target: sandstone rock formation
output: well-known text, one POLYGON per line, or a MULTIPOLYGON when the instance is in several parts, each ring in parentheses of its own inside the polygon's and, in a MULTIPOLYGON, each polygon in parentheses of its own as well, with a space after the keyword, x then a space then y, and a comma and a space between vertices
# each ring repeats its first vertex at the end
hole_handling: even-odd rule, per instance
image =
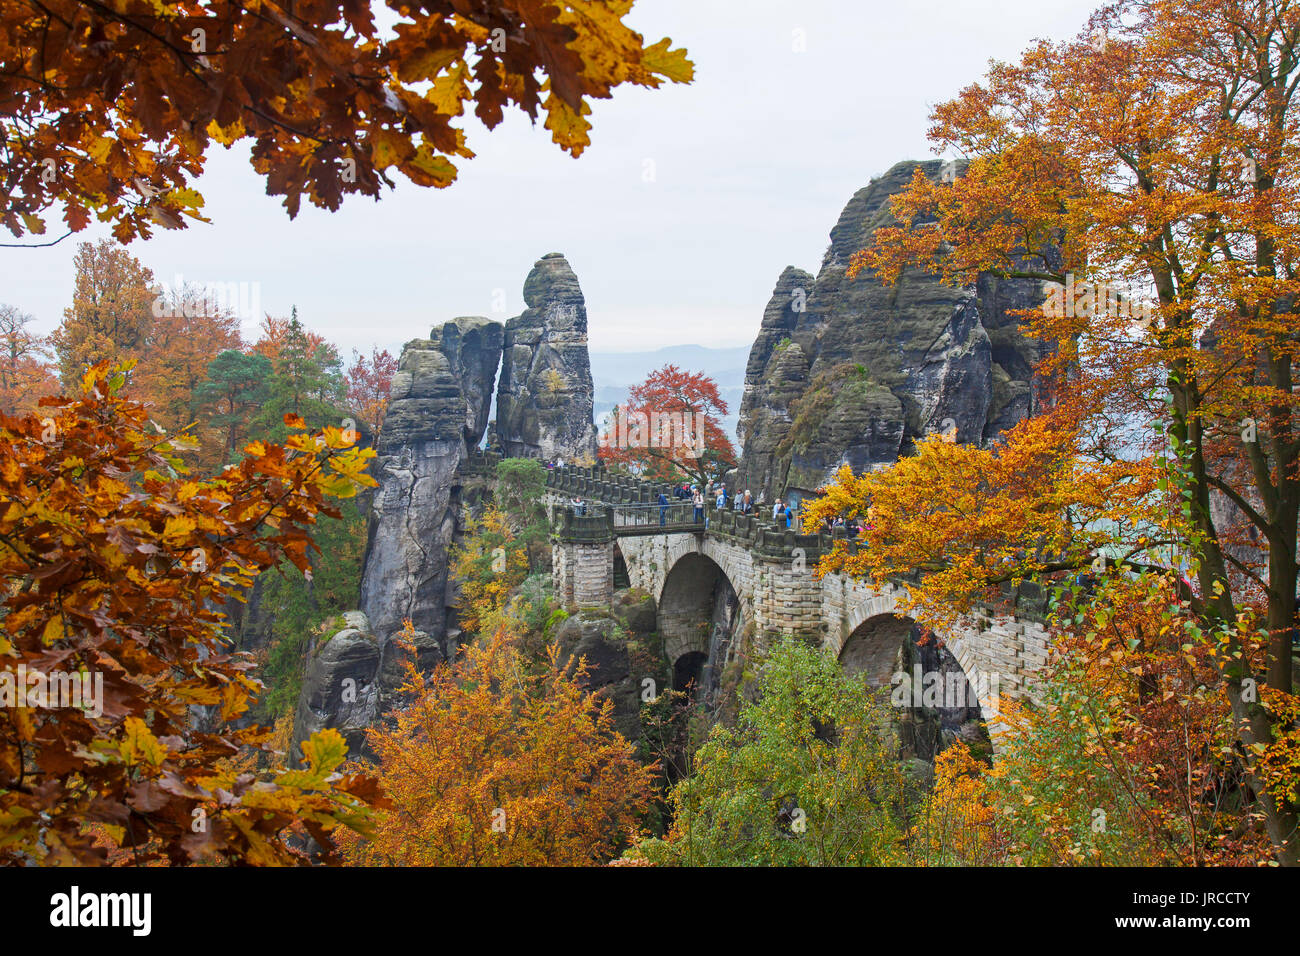
POLYGON ((403 348, 372 472, 379 484, 373 494, 360 592, 360 611, 348 615, 347 625, 311 651, 295 720, 295 742, 324 727, 338 728, 354 750, 361 745, 363 732, 389 705, 403 678, 402 661, 407 653, 392 640, 408 617, 417 629, 412 641, 418 666, 429 668, 455 651, 448 640, 449 590, 446 554, 468 502, 457 469, 479 444, 487 427, 491 396, 504 338, 502 324, 478 317, 460 317, 434 329, 429 339, 409 341, 403 348))
POLYGON ((595 458, 596 436, 593 421, 593 387, 587 343, 587 318, 585 301, 574 272, 560 253, 550 253, 538 260, 524 283, 525 312, 507 322, 500 380, 497 393, 496 440, 504 457, 541 457, 547 460, 586 461, 595 458))
POLYGON ((441 639, 447 620, 447 547, 456 529, 460 505, 455 474, 460 462, 479 444, 487 424, 488 400, 504 340, 501 324, 481 318, 457 318, 434 330, 429 340, 415 340, 405 345, 394 379, 374 471, 380 485, 374 494, 361 589, 361 606, 382 642, 402 627, 403 619, 410 618, 417 629, 441 639))
POLYGON ((344 614, 344 627, 319 646, 309 650, 302 691, 295 714, 294 732, 295 744, 321 729, 332 727, 345 737, 351 754, 359 753, 364 741, 364 732, 378 714, 379 690, 377 674, 381 650, 366 615, 357 610, 344 614))
POLYGON ((974 288, 959 289, 941 284, 937 278, 911 273, 889 288, 867 274, 850 281, 845 274, 852 254, 869 245, 875 228, 893 222, 888 199, 906 185, 918 165, 932 179, 940 176, 942 162, 901 162, 852 196, 831 233, 831 241, 817 277, 789 266, 778 279, 750 356, 739 427, 744 452, 734 480, 739 488, 766 495, 815 490, 844 462, 857 470, 895 461, 913 440, 932 431, 955 431, 959 442, 985 442, 1030 413, 1032 366, 1040 356, 1039 345, 1022 335, 1012 311, 1042 303, 1040 283, 982 276, 974 288))
POLYGON ((649 679, 658 690, 666 687, 667 675, 654 638, 656 627, 656 609, 653 597, 641 589, 624 589, 615 592, 610 611, 599 609, 582 609, 565 620, 556 630, 553 638, 563 661, 571 663, 581 658, 588 665, 583 688, 599 692, 612 702, 614 727, 629 741, 636 742, 641 736, 640 712, 645 681, 649 679))
POLYGON ((393 706, 408 652, 393 640, 407 618, 413 622, 415 663, 424 670, 454 655, 459 634, 454 609, 456 582, 448 577, 448 550, 462 529, 465 515, 480 507, 491 475, 462 467, 489 431, 507 456, 539 456, 576 461, 594 458, 593 390, 588 353, 585 303, 575 275, 562 256, 552 253, 538 261, 524 283, 525 312, 505 325, 478 317, 458 317, 403 347, 372 471, 380 486, 373 492, 360 593, 360 609, 353 620, 311 652, 295 722, 296 740, 324 727, 338 727, 356 748, 363 730, 393 706), (488 422, 499 366, 501 371, 497 422, 488 422))
POLYGON ((792 338, 806 305, 806 298, 816 281, 810 273, 789 265, 780 276, 764 314, 760 328, 748 358, 738 431, 739 443, 744 446, 750 429, 764 430, 762 419, 788 417, 788 403, 802 393, 807 371, 807 360, 801 347, 795 346, 791 351, 792 338), (766 376, 767 365, 779 348, 780 360, 786 363, 781 375, 766 376), (760 395, 759 390, 766 378, 773 384, 760 395))

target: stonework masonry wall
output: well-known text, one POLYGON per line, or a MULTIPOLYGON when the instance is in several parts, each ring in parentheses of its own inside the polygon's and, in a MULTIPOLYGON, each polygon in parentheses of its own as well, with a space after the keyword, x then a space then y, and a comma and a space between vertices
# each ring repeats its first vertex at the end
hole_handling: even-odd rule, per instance
MULTIPOLYGON (((554 578, 556 595, 567 604, 608 605, 613 595, 613 550, 616 543, 623 556, 631 586, 649 591, 660 610, 659 629, 669 663, 688 652, 705 650, 708 634, 693 617, 705 614, 691 576, 701 577, 698 588, 705 591, 718 571, 726 576, 743 607, 745 619, 755 623, 754 650, 761 654, 782 634, 816 642, 838 656, 858 628, 875 617, 896 617, 907 580, 879 587, 838 575, 814 576, 817 557, 829 544, 821 537, 784 531, 754 518, 710 511, 708 530, 673 530, 658 534, 618 527, 613 514, 576 520, 560 514, 570 493, 598 502, 650 502, 652 488, 629 479, 606 479, 594 470, 576 470, 548 476, 548 502, 563 528, 554 538, 554 578), (674 567, 680 570, 666 599, 665 593, 674 567), (683 562, 689 554, 709 559, 712 565, 694 559, 683 562)), ((1001 698, 1034 700, 1033 675, 1047 663, 1051 639, 1041 618, 1041 594, 1009 593, 1015 615, 983 607, 939 636, 973 685, 996 746, 1001 698)))
MULTIPOLYGON (((726 575, 745 608, 748 618, 756 622, 755 649, 762 653, 777 635, 794 635, 813 640, 838 656, 859 626, 880 615, 895 616, 904 587, 890 583, 882 588, 837 574, 818 579, 812 572, 816 561, 799 556, 775 558, 713 533, 678 532, 659 535, 619 537, 618 544, 627 566, 631 585, 649 591, 662 606, 668 575, 687 554, 699 554, 712 560, 726 575)), ((1047 663, 1051 639, 1042 621, 995 614, 981 609, 966 622, 938 635, 976 688, 985 719, 996 734, 1001 698, 1033 700, 1032 675, 1047 663)), ((665 619, 663 629, 674 636, 664 647, 670 663, 683 653, 702 650, 701 641, 690 641, 688 627, 665 619)))
POLYGON ((609 607, 613 594, 613 541, 603 542, 558 542, 554 545, 552 574, 554 593, 564 605, 609 607))

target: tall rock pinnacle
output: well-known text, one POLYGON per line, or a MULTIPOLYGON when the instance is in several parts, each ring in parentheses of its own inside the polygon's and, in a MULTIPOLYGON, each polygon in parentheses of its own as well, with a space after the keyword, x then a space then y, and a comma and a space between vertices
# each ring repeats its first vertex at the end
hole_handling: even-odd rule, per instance
POLYGON ((487 422, 489 400, 500 356, 503 331, 501 324, 477 317, 453 319, 433 331, 429 339, 406 343, 392 384, 391 399, 377 451, 375 473, 380 485, 374 496, 361 589, 361 606, 380 640, 386 640, 409 617, 417 628, 441 640, 447 617, 447 578, 446 549, 456 526, 455 475, 457 466, 482 438, 487 422))
POLYGON ((524 284, 525 312, 507 322, 497 399, 496 436, 503 454, 508 457, 532 457, 579 462, 595 458, 596 436, 593 421, 593 387, 587 341, 587 317, 584 297, 572 268, 560 253, 549 253, 536 262, 524 284))
POLYGON ((393 639, 408 618, 412 621, 416 666, 432 667, 455 651, 448 634, 452 600, 446 556, 465 506, 457 468, 483 438, 505 330, 500 323, 477 317, 460 317, 432 330, 429 339, 415 339, 404 346, 390 390, 390 401, 371 470, 379 485, 373 493, 360 591, 360 610, 345 615, 345 626, 310 654, 295 717, 295 742, 326 726, 340 730, 353 752, 364 752, 364 733, 390 705, 403 679, 402 662, 408 652, 393 639))

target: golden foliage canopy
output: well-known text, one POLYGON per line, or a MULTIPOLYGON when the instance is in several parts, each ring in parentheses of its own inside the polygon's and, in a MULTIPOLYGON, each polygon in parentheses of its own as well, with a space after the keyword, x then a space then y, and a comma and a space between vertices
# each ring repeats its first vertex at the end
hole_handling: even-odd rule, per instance
POLYGON ((930 135, 937 151, 960 158, 964 174, 934 182, 919 174, 893 204, 897 225, 880 229, 849 271, 872 271, 889 283, 914 267, 966 284, 983 272, 1042 279, 1046 285, 1044 306, 1025 315, 1023 329, 1050 347, 1037 371, 1055 415, 1070 423, 1061 454, 1044 454, 1037 425, 1017 430, 989 454, 927 449, 900 471, 936 483, 952 508, 921 492, 914 518, 902 511, 908 496, 889 478, 840 479, 846 496, 878 508, 887 531, 867 534, 885 553, 858 559, 860 570, 876 574, 905 557, 936 570, 934 591, 1049 572, 1056 565, 1083 567, 1094 532, 1113 531, 1112 556, 1137 556, 1145 516, 1177 546, 1161 563, 1187 571, 1182 593, 1193 613, 1190 642, 1211 644, 1228 703, 1280 863, 1300 864, 1300 804, 1269 787, 1256 757, 1292 734, 1296 722, 1287 703, 1270 704, 1267 690, 1290 696, 1297 607, 1297 520, 1300 515, 1300 394, 1294 379, 1300 294, 1300 7, 1243 0, 1118 0, 1095 12, 1082 34, 1065 42, 1039 41, 1015 63, 993 63, 985 77, 933 111, 930 135), (1048 559, 1040 561, 1029 517, 1039 522, 1048 559), (989 525, 965 508, 977 501, 1000 520, 989 525), (958 538, 961 554, 934 532, 935 523, 958 538), (1162 507, 1148 508, 1141 492, 1150 486, 1162 507), (1023 478, 999 462, 1029 464, 1023 478), (1091 532, 1078 533, 1078 518, 1092 517, 1091 532))
POLYGON ((85 375, 80 396, 43 398, 40 417, 0 417, 0 571, 3 582, 0 666, 11 681, 19 674, 103 679, 96 706, 0 706, 0 860, 17 863, 90 864, 106 862, 105 836, 135 862, 284 864, 309 860, 286 839, 304 826, 328 858, 339 826, 364 828, 376 793, 373 779, 336 773, 347 751, 339 734, 328 730, 303 742, 306 766, 260 778, 228 763, 243 746, 260 747, 271 731, 233 725, 260 691, 248 655, 232 653, 222 635, 224 601, 243 593, 256 574, 285 560, 307 569, 311 526, 319 514, 338 515, 328 502, 375 483, 364 471, 373 451, 354 449, 337 428, 307 435, 298 420, 286 445, 250 444, 242 461, 210 479, 191 477, 182 457, 187 437, 157 435, 142 406, 119 396, 126 375, 101 363, 85 375), (211 725, 199 726, 191 713, 195 706, 213 708, 211 725))
POLYGON ((613 705, 582 688, 586 664, 562 665, 553 647, 548 667, 529 668, 503 628, 465 647, 457 659, 426 676, 408 663, 408 680, 402 689, 412 702, 396 715, 395 727, 368 730, 369 741, 379 759, 379 778, 394 807, 380 815, 371 840, 348 839, 344 851, 351 861, 368 864, 439 865, 587 865, 605 862, 637 829, 640 812, 649 804, 654 770, 635 761, 632 747, 612 728, 613 705))

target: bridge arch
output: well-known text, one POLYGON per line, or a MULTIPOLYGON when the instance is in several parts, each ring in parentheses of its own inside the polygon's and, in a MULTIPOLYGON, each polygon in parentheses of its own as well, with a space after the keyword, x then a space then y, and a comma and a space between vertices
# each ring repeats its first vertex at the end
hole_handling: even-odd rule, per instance
POLYGON ((894 611, 859 614, 860 622, 842 643, 837 656, 843 670, 850 675, 861 675, 870 686, 887 691, 903 753, 931 761, 954 740, 962 740, 977 754, 992 755, 993 746, 987 722, 995 716, 998 689, 996 678, 990 683, 986 674, 968 672, 949 647, 944 636, 920 625, 912 618, 894 611))
MULTIPOLYGON (((890 584, 878 589, 862 581, 849 581, 838 575, 828 575, 822 583, 838 593, 838 603, 844 607, 839 628, 832 628, 827 635, 827 643, 837 656, 842 658, 850 641, 868 622, 880 617, 905 617, 898 604, 905 593, 900 586, 890 584)), ((999 674, 987 664, 989 640, 977 630, 958 628, 937 633, 942 645, 976 686, 984 718, 992 722, 997 717, 999 697, 999 674)))
POLYGON ((680 557, 667 572, 658 602, 658 624, 668 662, 675 665, 679 657, 690 652, 708 653, 710 639, 709 625, 720 588, 734 590, 720 566, 710 558, 697 552, 691 552, 680 557))
POLYGON ((908 641, 915 642, 916 621, 889 612, 867 616, 852 630, 837 654, 842 670, 851 675, 864 674, 871 687, 888 688, 900 665, 900 654, 906 654, 908 641))
POLYGON ((632 587, 627 562, 617 538, 613 543, 613 558, 612 581, 614 590, 632 587))
POLYGON ((696 551, 682 554, 667 571, 657 600, 657 623, 665 657, 672 671, 674 690, 691 690, 696 701, 704 703, 713 698, 719 689, 723 670, 732 651, 731 640, 744 621, 741 598, 733 581, 721 564, 706 554, 696 551))

